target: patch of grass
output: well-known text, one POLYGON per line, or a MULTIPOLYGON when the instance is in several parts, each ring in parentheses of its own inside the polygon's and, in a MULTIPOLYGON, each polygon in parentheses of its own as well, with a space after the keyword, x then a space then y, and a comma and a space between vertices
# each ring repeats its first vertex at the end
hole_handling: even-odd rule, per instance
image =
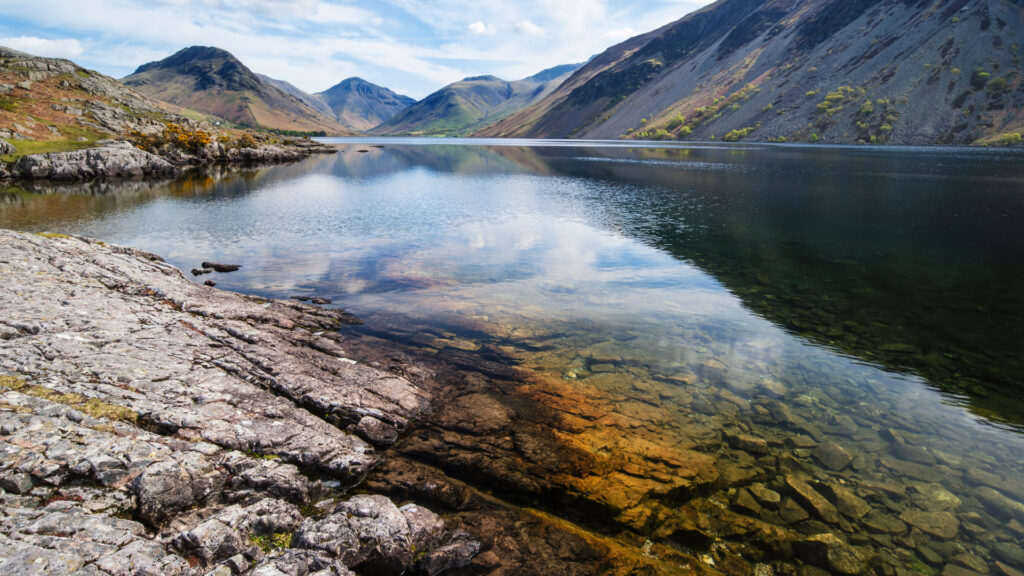
POLYGON ((275 550, 281 550, 291 548, 293 537, 293 533, 273 533, 264 535, 250 535, 249 540, 261 549, 265 553, 269 553, 275 550))
POLYGON ((68 406, 93 417, 125 422, 138 425, 139 415, 129 408, 112 404, 96 398, 87 397, 83 395, 74 393, 60 393, 42 386, 30 384, 19 378, 3 374, 0 378, 0 388, 16 391, 23 394, 43 399, 68 406))
POLYGON ((34 140, 14 141, 10 142, 16 149, 16 153, 12 155, 3 157, 3 161, 13 162, 26 155, 39 154, 55 152, 64 152, 84 149, 94 145, 96 139, 90 139, 83 142, 76 139, 63 139, 59 140, 34 140))
POLYGON ((0 109, 9 112, 15 112, 18 107, 18 101, 13 98, 8 96, 0 95, 0 109))
POLYGON ((49 232, 41 232, 39 233, 35 233, 35 235, 51 239, 66 239, 71 238, 71 236, 64 234, 49 232))

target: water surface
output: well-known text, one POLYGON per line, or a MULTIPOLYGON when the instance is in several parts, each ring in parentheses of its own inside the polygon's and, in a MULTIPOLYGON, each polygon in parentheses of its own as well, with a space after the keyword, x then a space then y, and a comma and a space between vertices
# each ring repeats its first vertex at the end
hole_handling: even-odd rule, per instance
POLYGON ((546 481, 543 491, 499 477, 492 470, 439 461, 468 480, 484 478, 512 500, 560 513, 552 498, 588 504, 574 521, 611 534, 621 529, 698 551, 709 544, 685 535, 701 531, 741 539, 716 526, 673 531, 688 510, 713 505, 805 535, 831 530, 894 566, 925 572, 952 564, 997 569, 996 561, 1024 570, 1019 547, 1024 479, 1024 153, 1004 150, 770 146, 640 146, 634 143, 396 140, 345 141, 337 155, 316 157, 295 165, 191 175, 178 181, 6 189, 0 208, 0 227, 81 234, 157 252, 185 271, 208 259, 243 264, 241 272, 214 277, 220 288, 277 297, 325 296, 367 321, 363 331, 427 353, 492 350, 533 373, 518 393, 562 416, 530 421, 559 440, 547 449, 588 462, 568 471, 524 450, 509 452, 546 481), (793 491, 790 478, 805 478, 844 512, 832 522, 793 491), (783 494, 781 504, 755 497, 763 487, 783 494))

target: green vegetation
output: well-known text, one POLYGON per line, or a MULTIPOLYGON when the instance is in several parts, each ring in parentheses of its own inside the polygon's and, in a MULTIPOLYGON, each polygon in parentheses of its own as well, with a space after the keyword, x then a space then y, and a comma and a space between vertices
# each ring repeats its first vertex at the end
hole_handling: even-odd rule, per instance
POLYGON ((327 135, 326 131, 305 131, 291 130, 269 129, 268 132, 281 136, 300 137, 326 137, 327 135))
POLYGON ((45 140, 24 140, 10 142, 16 147, 16 154, 0 157, 0 160, 7 162, 13 162, 25 155, 59 152, 65 152, 83 149, 93 146, 97 138, 94 136, 83 141, 75 139, 45 140))
POLYGON ((293 537, 293 533, 273 533, 264 535, 250 535, 249 540, 261 549, 265 553, 270 553, 276 550, 281 550, 291 548, 293 537))
POLYGON ((862 105, 857 118, 855 118, 854 123, 858 131, 858 142, 874 144, 886 142, 894 129, 895 122, 899 119, 899 115, 896 111, 894 101, 890 99, 867 99, 862 105))
POLYGON ((1007 82, 1005 78, 1001 77, 996 77, 989 80, 986 87, 987 92, 991 95, 999 95, 1006 91, 1007 87, 1007 82))
POLYGON ((844 109, 846 105, 853 101, 857 96, 863 92, 863 89, 858 90, 848 86, 840 86, 840 87, 826 95, 825 99, 817 105, 818 112, 831 116, 844 109))
POLYGON ((997 146, 1009 146, 1018 145, 1024 142, 1024 136, 1019 133, 1006 133, 999 136, 990 143, 997 146))
POLYGON ((731 131, 726 134, 722 139, 728 142, 733 142, 738 141, 744 138, 750 134, 754 129, 754 127, 747 127, 745 128, 731 131))
MULTIPOLYGON (((684 139, 690 136, 696 129, 702 125, 720 118, 726 111, 730 112, 739 110, 741 103, 747 101, 761 90, 750 83, 739 90, 725 97, 715 97, 712 104, 694 109, 692 115, 688 117, 680 114, 674 117, 663 126, 632 134, 633 138, 664 140, 669 139, 684 139)), ((641 123, 646 124, 645 118, 641 123)))
POLYGON ((9 112, 13 112, 17 110, 18 104, 17 100, 8 96, 0 95, 0 109, 9 112))
POLYGON ((970 82, 972 87, 976 90, 980 90, 986 86, 991 76, 991 74, 980 67, 973 71, 970 82))
POLYGON ((672 140, 676 138, 672 133, 664 129, 652 129, 654 130, 645 131, 638 134, 639 138, 647 140, 672 140))
POLYGON ((665 129, 669 131, 674 131, 682 126, 686 123, 686 118, 682 115, 678 115, 666 124, 665 129))
POLYGON ((809 138, 809 142, 815 143, 820 141, 820 137, 816 133, 812 133, 809 138))
POLYGON ((48 232, 42 232, 38 233, 35 233, 35 235, 46 238, 51 239, 66 239, 71 238, 71 236, 64 234, 48 232))
POLYGON ((819 94, 819 90, 814 90, 812 91, 807 91, 805 95, 809 98, 817 96, 819 94))
POLYGON ((60 393, 45 387, 37 385, 31 385, 19 378, 3 374, 0 378, 0 388, 16 391, 23 394, 43 399, 68 406, 93 417, 125 422, 133 424, 138 424, 138 414, 129 408, 108 403, 101 400, 74 393, 60 393))

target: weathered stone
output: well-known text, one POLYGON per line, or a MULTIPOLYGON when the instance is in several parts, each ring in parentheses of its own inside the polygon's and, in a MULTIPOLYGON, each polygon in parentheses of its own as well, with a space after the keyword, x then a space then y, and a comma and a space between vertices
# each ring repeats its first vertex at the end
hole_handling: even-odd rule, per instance
POLYGON ((831 533, 825 533, 812 536, 793 545, 797 555, 806 562, 839 574, 856 575, 863 574, 867 566, 867 558, 860 550, 847 544, 831 533))
POLYGON ((9 492, 16 494, 27 494, 32 490, 33 484, 31 476, 25 473, 7 471, 0 474, 0 488, 9 492))
POLYGON ((1024 503, 1018 502, 1007 497, 997 490, 986 486, 980 486, 973 491, 978 498, 992 514, 1001 517, 1012 517, 1024 523, 1024 503))
POLYGON ((733 507, 740 512, 756 516, 760 513, 762 507, 747 489, 741 488, 737 492, 733 502, 733 507))
POLYGON ((892 534, 904 534, 907 530, 907 525, 899 519, 888 513, 875 510, 868 513, 863 519, 864 524, 870 528, 873 532, 892 534))
POLYGON ((201 266, 204 270, 208 269, 220 273, 227 273, 239 270, 243 266, 232 264, 227 264, 212 262, 202 262, 201 266))
POLYGON ((859 519, 863 517, 871 511, 871 507, 867 502, 855 495, 852 491, 845 487, 837 484, 827 484, 824 488, 825 492, 829 494, 837 509, 843 514, 853 519, 859 519))
POLYGON ((476 541, 467 533, 461 530, 456 530, 449 543, 432 551, 417 562, 417 568, 428 576, 435 576, 449 569, 461 568, 469 565, 480 549, 480 543, 476 541))
POLYGON ((412 550, 432 547, 437 544, 444 527, 437 517, 420 507, 408 506, 399 509, 390 500, 381 496, 360 495, 338 505, 331 515, 321 520, 307 522, 295 534, 293 543, 296 547, 323 551, 342 560, 350 568, 357 568, 361 571, 384 575, 401 575, 412 563, 414 555, 412 550))
POLYGON ((823 464, 834 471, 840 471, 850 464, 854 458, 846 449, 831 441, 827 441, 818 445, 813 452, 813 456, 823 464))
POLYGON ((811 508, 819 518, 829 523, 838 523, 840 519, 839 512, 825 497, 820 494, 805 481, 793 475, 786 476, 786 483, 789 488, 800 501, 811 508))
POLYGON ((786 498, 781 503, 779 511, 780 516, 787 524, 794 524, 810 518, 810 514, 805 510, 791 498, 786 498))
POLYGON ((145 176, 173 176, 181 171, 160 157, 137 148, 126 142, 117 142, 111 141, 104 146, 75 151, 28 155, 18 160, 14 167, 14 172, 23 178, 32 179, 65 180, 82 180, 96 178, 111 178, 122 177, 135 178, 145 176))
POLYGON ((994 565, 998 574, 1002 574, 1004 576, 1024 576, 1024 571, 1018 570, 998 560, 994 562, 994 565))
POLYGON ((955 516, 948 512, 927 512, 919 510, 906 510, 899 516, 901 520, 929 534, 948 540, 954 538, 959 531, 959 522, 955 516))
POLYGON ((998 542, 991 545, 991 552, 995 558, 1011 566, 1016 567, 1024 566, 1024 548, 1020 547, 1019 542, 1009 543, 1011 542, 998 542))
POLYGON ((954 510, 962 504, 959 498, 939 484, 929 483, 918 483, 911 486, 914 493, 914 502, 919 506, 927 510, 932 511, 954 510))
POLYGON ((757 483, 750 486, 749 489, 750 493, 756 498, 761 505, 773 509, 778 508, 781 502, 781 495, 777 492, 766 487, 764 484, 757 483))
POLYGON ((927 451, 924 447, 902 443, 903 442, 897 442, 892 445, 893 453, 900 459, 924 465, 934 465, 936 461, 935 457, 927 451))
POLYGON ((758 437, 750 434, 736 433, 731 433, 727 432, 722 435, 730 445, 739 450, 754 454, 765 454, 769 452, 767 441, 763 438, 758 437))

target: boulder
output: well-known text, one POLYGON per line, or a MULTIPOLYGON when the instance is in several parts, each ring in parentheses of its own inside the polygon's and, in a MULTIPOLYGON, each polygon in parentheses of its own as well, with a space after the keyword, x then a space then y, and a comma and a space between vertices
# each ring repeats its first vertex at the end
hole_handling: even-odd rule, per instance
POLYGON ((16 150, 14 146, 8 142, 4 140, 0 140, 0 156, 10 155, 15 154, 16 150))
POLYGON ((159 156, 136 148, 127 142, 105 141, 100 147, 72 151, 30 155, 22 157, 15 165, 13 170, 16 175, 26 179, 71 180, 85 180, 97 178, 136 178, 146 176, 175 176, 181 171, 159 156))

